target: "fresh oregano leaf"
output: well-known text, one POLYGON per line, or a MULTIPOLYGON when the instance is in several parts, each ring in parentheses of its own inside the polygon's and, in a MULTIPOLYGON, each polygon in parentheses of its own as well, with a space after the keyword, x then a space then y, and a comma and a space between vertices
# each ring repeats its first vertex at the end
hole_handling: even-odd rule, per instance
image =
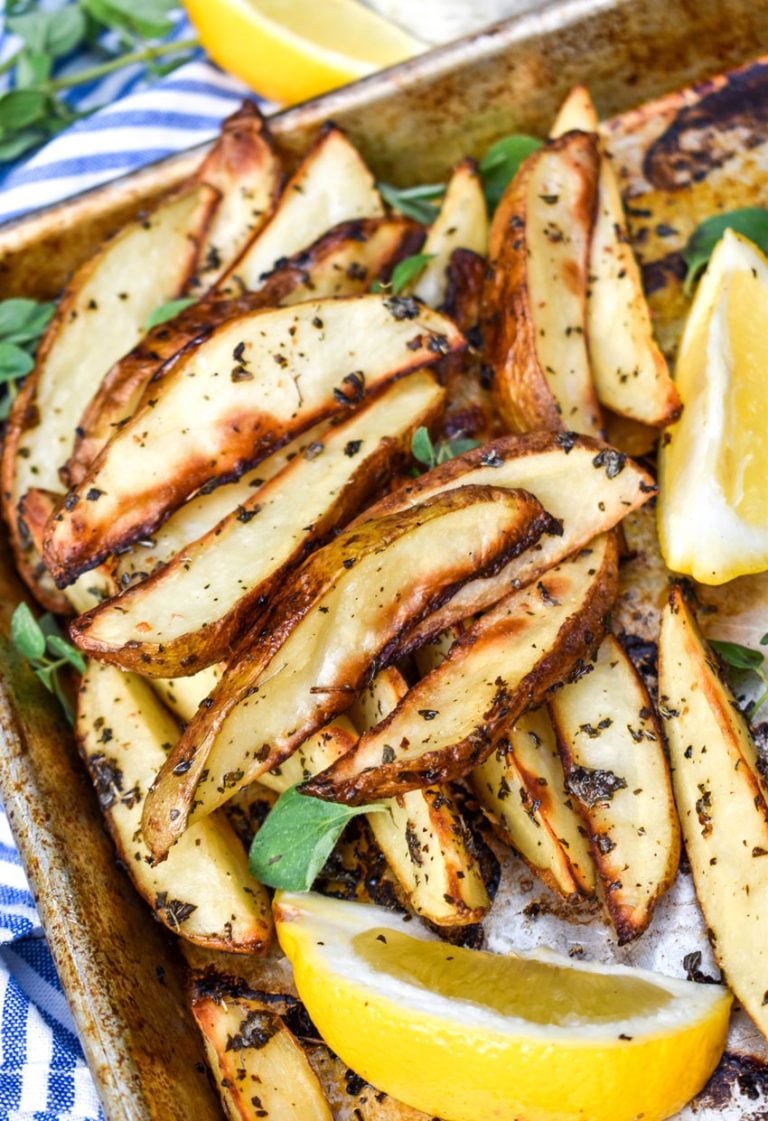
POLYGON ((26 603, 22 602, 17 605, 14 611, 11 622, 11 641, 15 648, 25 657, 30 660, 39 660, 45 656, 46 644, 46 638, 40 626, 26 603))
POLYGON ((51 654, 56 655, 71 665, 81 673, 85 673, 86 665, 85 660, 82 654, 59 634, 52 634, 47 637, 47 647, 51 654))
POLYGON ((701 273, 705 268, 716 245, 728 228, 745 236, 763 251, 768 251, 768 209, 759 207, 749 207, 715 215, 705 220, 694 230, 682 252, 683 258, 687 266, 685 282, 685 293, 690 296, 701 273))
POLYGON ((502 138, 489 148, 479 163, 479 169, 488 206, 491 211, 495 210, 508 185, 525 159, 542 146, 542 141, 523 133, 502 138))
POLYGON ((430 469, 435 466, 436 460, 435 449, 428 430, 425 426, 420 426, 415 432, 412 438, 411 447, 411 451, 413 458, 430 469))
POLYGON ((360 814, 386 811, 386 805, 376 804, 354 807, 327 802, 300 794, 294 785, 280 796, 253 840, 249 857, 250 870, 256 879, 269 886, 290 891, 309 891, 317 876, 324 866, 345 826, 354 817, 360 814))
POLYGON ((194 298, 178 298, 180 299, 171 300, 161 305, 152 312, 147 321, 146 328, 148 330, 172 319, 182 311, 196 302, 194 298))
POLYGON ((411 451, 413 458, 430 470, 436 466, 478 446, 481 442, 471 438, 455 437, 441 441, 435 446, 427 429, 422 426, 417 429, 412 438, 411 451))
POLYGON ((420 253, 405 258, 396 265, 391 275, 390 286, 391 292, 396 295, 401 293, 408 284, 419 276, 428 262, 433 259, 434 254, 426 254, 420 253))
POLYGON ((439 212, 438 207, 428 200, 442 197, 445 191, 445 184, 430 184, 407 188, 398 188, 389 184, 379 183, 378 188, 382 197, 389 206, 403 214, 425 225, 432 225, 439 212))
POLYGON ((719 656, 727 665, 740 670, 758 670, 763 664, 764 656, 760 651, 732 642, 710 639, 709 643, 719 656))
POLYGON ((48 106, 48 95, 40 90, 30 89, 12 90, 0 95, 0 128, 4 133, 25 128, 45 118, 48 106))
POLYGON ((6 342, 0 342, 0 384, 16 380, 30 372, 34 365, 34 359, 22 348, 12 343, 6 342))
POLYGON ((472 438, 457 437, 442 441, 438 444, 436 456, 436 466, 479 446, 481 442, 472 438))
POLYGON ((40 303, 32 299, 20 298, 12 298, 0 302, 0 340, 21 346, 38 341, 48 324, 55 310, 55 303, 40 303))

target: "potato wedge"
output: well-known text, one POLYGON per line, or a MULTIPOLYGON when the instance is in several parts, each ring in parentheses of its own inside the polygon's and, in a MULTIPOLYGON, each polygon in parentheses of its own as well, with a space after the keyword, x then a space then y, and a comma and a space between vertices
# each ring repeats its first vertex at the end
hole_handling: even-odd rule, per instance
POLYGON ((280 996, 253 990, 237 979, 209 972, 192 984, 191 1011, 202 1034, 207 1059, 216 1082, 227 1117, 232 1121, 262 1121, 265 1117, 279 1121, 333 1121, 333 1115, 320 1083, 300 1043, 287 1025, 286 1020, 300 1021, 303 1009, 299 1001, 291 995, 280 996))
POLYGON ((136 676, 90 660, 79 693, 76 731, 80 748, 91 775, 116 848, 137 890, 153 909, 156 918, 174 932, 201 945, 233 952, 259 953, 267 948, 272 934, 270 903, 266 891, 249 873, 246 852, 224 818, 211 818, 189 832, 168 861, 154 867, 139 831, 143 801, 151 779, 179 736, 178 727, 145 682, 136 676))
POLYGON ((338 535, 333 542, 311 555, 275 601, 268 619, 257 635, 246 636, 220 685, 204 705, 161 772, 147 801, 143 827, 155 855, 162 855, 191 822, 208 814, 240 788, 282 762, 307 736, 351 705, 373 663, 384 665, 391 656, 398 634, 412 619, 429 610, 472 572, 501 562, 504 555, 534 541, 551 520, 530 496, 517 492, 465 487, 388 518, 379 518, 338 535))
POLYGON ((225 669, 224 664, 220 663, 205 668, 192 675, 178 678, 160 678, 148 679, 147 682, 163 703, 183 725, 189 723, 196 714, 201 704, 217 685, 225 669))
POLYGON ((218 140, 201 165, 196 178, 219 190, 220 202, 204 235, 194 276, 187 285, 190 292, 203 292, 215 286, 224 273, 229 271, 266 224, 279 198, 283 175, 281 163, 270 134, 267 122, 253 101, 245 101, 238 110, 223 122, 218 140))
POLYGON ((521 716, 497 743, 491 755, 470 773, 469 780, 483 810, 502 839, 516 850, 532 870, 553 890, 567 898, 573 895, 593 896, 595 891, 595 871, 584 828, 565 787, 565 778, 551 722, 545 706, 521 716))
POLYGON ((536 586, 507 597, 462 634, 443 663, 415 685, 390 716, 361 738, 355 749, 323 773, 303 785, 303 793, 355 805, 464 775, 489 757, 500 734, 585 659, 604 631, 608 612, 617 592, 617 550, 613 535, 605 535, 577 557, 544 576, 536 586))
POLYGON ((407 466, 412 438, 417 427, 433 425, 441 410, 444 393, 431 373, 422 370, 394 384, 296 458, 197 541, 190 544, 169 563, 140 584, 71 622, 70 637, 81 649, 105 661, 154 676, 182 676, 227 657, 244 628, 255 625, 274 593, 310 550, 350 518, 399 466, 407 466))
MULTIPOLYGON (((439 926, 461 926, 481 921, 491 905, 479 865, 471 850, 468 831, 448 786, 434 785, 421 790, 415 790, 387 801, 388 813, 373 813, 366 818, 376 841, 404 891, 410 907, 425 919, 439 926)), ((390 667, 379 673, 361 694, 351 714, 360 732, 365 732, 385 718, 407 694, 408 686, 396 668, 390 667)))
POLYGON ((65 585, 117 548, 146 535, 188 496, 210 480, 232 478, 311 425, 360 402, 371 391, 464 345, 464 339, 448 319, 409 298, 365 296, 309 302, 290 308, 255 312, 220 325, 205 342, 189 348, 153 385, 153 394, 127 424, 117 432, 78 487, 69 492, 61 510, 51 519, 45 545, 45 561, 57 582, 65 585))
POLYGON ((562 535, 543 535, 536 546, 521 554, 496 575, 468 582, 459 589, 449 602, 402 637, 401 651, 410 653, 455 623, 489 607, 514 590, 529 583, 592 540, 596 536, 613 528, 624 516, 645 503, 657 491, 652 477, 626 456, 594 440, 571 433, 538 433, 505 437, 457 457, 399 488, 367 511, 359 520, 408 508, 410 504, 460 485, 474 484, 519 487, 532 493, 563 526, 562 535))
POLYGON ((441 308, 445 304, 448 291, 448 269, 454 249, 470 250, 481 256, 486 255, 488 243, 488 214, 482 186, 475 161, 466 158, 456 166, 449 181, 438 216, 430 229, 421 252, 432 256, 415 280, 406 290, 433 308, 441 308))
POLYGON ((231 294, 257 289, 279 261, 307 248, 336 224, 356 219, 382 217, 385 211, 372 175, 355 148, 338 127, 329 123, 321 132, 317 140, 286 185, 276 210, 270 221, 237 263, 221 287, 231 294))
MULTIPOLYGON (((588 347, 596 393, 600 403, 618 414, 646 424, 661 427, 671 423, 679 416, 682 405, 664 357, 654 338, 649 309, 644 294, 641 273, 630 243, 618 180, 609 155, 600 143, 600 165, 595 222, 589 257, 589 285, 587 303, 588 347)), ((564 104, 553 131, 553 137, 574 129, 590 133, 598 132, 597 115, 586 87, 576 87, 564 104)))
POLYGON ((487 348, 494 375, 494 394, 498 409, 511 431, 568 430, 599 436, 603 423, 592 380, 586 339, 589 250, 599 171, 599 153, 595 136, 573 131, 549 143, 525 160, 501 201, 492 224, 490 238, 491 279, 487 291, 487 348))
POLYGON ((217 203, 217 192, 203 184, 194 184, 162 202, 149 216, 130 223, 77 271, 65 290, 38 351, 36 365, 13 404, 6 427, 1 472, 3 509, 20 572, 40 601, 58 611, 65 601, 54 593, 46 574, 37 570, 38 559, 17 523, 18 502, 31 486, 54 491, 59 487, 58 468, 68 458, 83 403, 92 396, 106 370, 142 337, 147 319, 157 306, 179 294, 195 267, 198 246, 217 203))
POLYGON ((658 899, 670 887, 676 875, 680 852, 679 827, 663 745, 663 734, 645 686, 615 636, 607 634, 588 673, 552 695, 549 705, 565 769, 567 786, 587 826, 592 852, 600 876, 606 905, 622 945, 639 936, 648 926, 658 899))
POLYGON ((290 258, 272 272, 258 291, 227 299, 212 294, 178 314, 172 321, 154 327, 138 345, 110 369, 80 419, 73 452, 62 476, 69 485, 80 483, 98 454, 115 432, 138 408, 147 385, 162 366, 191 342, 208 336, 213 328, 238 315, 268 307, 287 306, 307 300, 367 293, 372 278, 388 271, 394 261, 418 247, 423 236, 417 224, 402 218, 372 218, 347 222, 333 228, 308 249, 290 258))
POLYGON ((766 900, 768 896, 768 804, 754 744, 733 697, 720 679, 717 663, 706 645, 680 588, 675 588, 663 613, 660 640, 660 711, 664 719, 671 760, 674 791, 697 896, 708 927, 716 959, 726 975, 727 983, 761 1032, 768 1036, 768 952, 766 900))

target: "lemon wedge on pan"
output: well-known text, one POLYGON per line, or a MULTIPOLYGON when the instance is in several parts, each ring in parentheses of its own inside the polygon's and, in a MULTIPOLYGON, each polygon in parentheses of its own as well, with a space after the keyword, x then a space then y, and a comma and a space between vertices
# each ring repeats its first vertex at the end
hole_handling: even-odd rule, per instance
POLYGON ((425 48, 408 34, 354 0, 238 0, 184 0, 185 7, 203 46, 214 61, 263 96, 287 104, 304 100, 399 62, 425 48))
POLYGON ((694 298, 680 345, 674 376, 685 408, 679 422, 669 430, 660 454, 659 531, 663 555, 668 567, 706 584, 721 584, 739 576, 768 569, 768 260, 750 241, 728 229, 716 247, 694 298))
POLYGON ((375 1086, 415 1108, 450 1121, 587 1121, 659 1121, 675 1113, 702 1088, 718 1061, 725 1043, 731 998, 724 988, 700 985, 626 967, 587 964, 555 955, 514 957, 461 949, 433 939, 423 928, 381 908, 308 894, 277 894, 275 902, 276 927, 281 945, 292 964, 299 994, 324 1039, 345 1063, 375 1086))

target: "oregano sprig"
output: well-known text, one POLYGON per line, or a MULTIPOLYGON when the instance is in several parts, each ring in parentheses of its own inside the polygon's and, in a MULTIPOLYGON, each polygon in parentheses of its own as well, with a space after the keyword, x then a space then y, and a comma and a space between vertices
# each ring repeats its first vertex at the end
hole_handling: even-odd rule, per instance
POLYGON ((17 390, 17 382, 32 370, 38 344, 54 312, 54 303, 41 303, 32 299, 12 298, 0 302, 0 419, 5 419, 17 390))
POLYGON ((470 438, 458 437, 442 440, 435 444, 432 439, 427 428, 422 426, 417 429, 412 438, 411 449, 412 456, 428 470, 433 468, 467 451, 479 446, 480 441, 470 438))
POLYGON ((58 699, 70 724, 74 723, 74 714, 60 675, 61 670, 68 665, 81 673, 85 671, 85 661, 81 653, 64 638, 53 615, 47 613, 37 620, 26 603, 22 602, 15 608, 11 623, 11 641, 16 650, 28 660, 36 675, 58 699))
MULTIPOLYGON (((759 650, 729 641, 709 639, 709 644, 718 655, 723 663, 727 666, 741 672, 750 672, 755 674, 760 678, 763 687, 762 691, 757 698, 750 702, 749 715, 756 713, 768 698, 768 675, 765 669, 765 655, 759 650)), ((768 632, 760 640, 760 646, 768 646, 768 632)))

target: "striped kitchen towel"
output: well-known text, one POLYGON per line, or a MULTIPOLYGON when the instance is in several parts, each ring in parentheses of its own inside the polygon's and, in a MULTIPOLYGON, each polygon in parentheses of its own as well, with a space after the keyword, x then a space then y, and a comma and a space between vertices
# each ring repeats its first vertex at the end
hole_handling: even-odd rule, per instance
MULTIPOLYGON (((105 104, 104 108, 65 131, 32 156, 0 171, 0 222, 20 217, 26 212, 67 197, 177 151, 202 143, 216 133, 222 119, 235 109, 246 92, 241 85, 214 68, 199 54, 197 58, 158 81, 136 66, 74 90, 70 102, 77 110, 105 104)), ((85 1062, 5 815, 0 806, 0 1121, 94 1121, 103 1117, 93 1083, 85 1062)), ((16 45, 3 24, 0 34, 0 63, 12 55, 16 45)), ((181 39, 192 34, 185 20, 180 17, 171 37, 181 39)), ((83 66, 84 58, 67 59, 66 67, 83 66)), ((39 0, 41 6, 49 7, 58 0, 39 0)))

